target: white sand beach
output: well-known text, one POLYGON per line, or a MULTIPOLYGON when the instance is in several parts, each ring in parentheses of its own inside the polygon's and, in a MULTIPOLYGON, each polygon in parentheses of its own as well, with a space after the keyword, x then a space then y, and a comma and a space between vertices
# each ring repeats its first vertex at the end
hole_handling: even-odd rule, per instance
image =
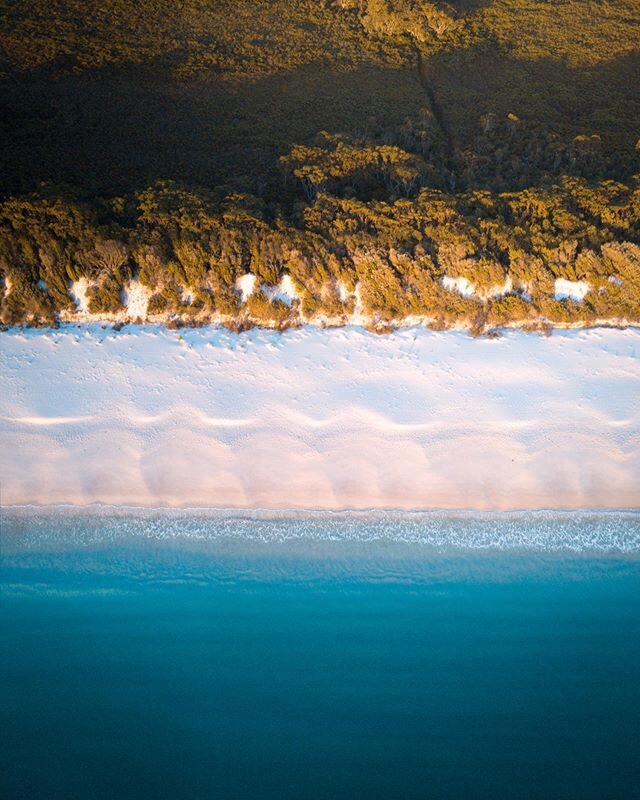
POLYGON ((3 504, 96 503, 162 506, 365 508, 632 508, 640 505, 640 330, 604 329, 557 331, 550 338, 510 330, 498 339, 473 339, 466 333, 407 328, 382 337, 354 327, 326 330, 306 328, 280 333, 258 329, 238 335, 216 328, 174 331, 152 326, 128 326, 120 332, 96 325, 44 331, 11 330, 1 335, 0 474, 3 504))

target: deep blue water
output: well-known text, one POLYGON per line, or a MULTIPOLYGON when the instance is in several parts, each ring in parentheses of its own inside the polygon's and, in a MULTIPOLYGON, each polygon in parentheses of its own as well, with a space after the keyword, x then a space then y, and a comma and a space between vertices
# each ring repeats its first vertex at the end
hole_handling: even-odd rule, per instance
POLYGON ((4 798, 410 798, 632 798, 640 795, 640 558, 637 515, 399 518, 230 518, 24 513, 3 516, 0 612, 0 795, 4 798))

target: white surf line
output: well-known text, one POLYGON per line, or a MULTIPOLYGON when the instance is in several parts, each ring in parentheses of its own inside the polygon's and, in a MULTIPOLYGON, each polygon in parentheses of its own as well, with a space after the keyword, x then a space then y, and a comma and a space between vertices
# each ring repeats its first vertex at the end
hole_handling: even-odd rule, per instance
POLYGON ((168 411, 152 415, 139 414, 127 412, 118 413, 110 412, 105 413, 104 417, 112 417, 131 424, 150 425, 155 425, 159 423, 187 418, 196 419, 203 424, 212 428, 218 427, 223 428, 240 428, 253 426, 260 423, 258 418, 245 418, 239 419, 211 416, 194 409, 175 411, 168 411))
POLYGON ((77 424, 94 420, 96 416, 70 416, 66 417, 60 416, 20 416, 16 417, 0 416, 1 420, 15 424, 42 427, 68 425, 77 424))
MULTIPOLYGON (((284 425, 291 423, 303 428, 319 429, 368 427, 400 433, 430 433, 444 431, 450 434, 456 433, 479 434, 489 431, 537 429, 538 420, 503 420, 475 425, 467 422, 437 421, 417 423, 404 423, 355 407, 352 412, 325 418, 315 418, 301 413, 278 409, 267 409, 262 416, 239 419, 209 416, 195 411, 187 415, 170 411, 154 415, 126 414, 108 411, 100 415, 69 417, 49 417, 45 416, 19 417, 1 416, 0 420, 13 424, 45 427, 78 424, 111 419, 123 423, 149 425, 190 417, 211 428, 236 428, 257 427, 277 421, 284 425)), ((635 424, 635 420, 630 418, 621 420, 597 419, 598 423, 613 428, 625 428, 635 424)), ((554 425, 548 424, 547 430, 561 431, 567 428, 567 422, 559 419, 554 425)))
MULTIPOLYGON (((355 428, 370 428, 397 433, 430 433, 444 431, 450 434, 481 434, 490 431, 497 432, 507 430, 536 430, 539 426, 539 418, 486 420, 482 422, 456 421, 448 419, 419 422, 402 422, 362 407, 355 406, 345 413, 322 418, 313 417, 304 413, 283 408, 267 408, 262 415, 249 420, 229 421, 228 427, 235 426, 269 424, 276 420, 284 424, 296 425, 301 428, 326 429, 350 427, 355 428)), ((591 417, 594 424, 615 428, 630 427, 638 423, 636 419, 630 418, 617 420, 605 418, 600 414, 592 413, 591 417)), ((548 422, 545 427, 547 431, 563 432, 572 426, 571 419, 560 418, 548 422)), ((216 420, 213 425, 228 424, 221 420, 216 420)))

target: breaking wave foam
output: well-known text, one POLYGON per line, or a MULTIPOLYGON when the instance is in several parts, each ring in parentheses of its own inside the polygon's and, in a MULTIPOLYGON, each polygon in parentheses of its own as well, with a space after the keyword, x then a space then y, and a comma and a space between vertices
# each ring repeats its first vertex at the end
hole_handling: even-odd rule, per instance
POLYGON ((84 508, 69 506, 18 506, 3 510, 3 549, 13 551, 36 550, 149 540, 176 542, 242 544, 349 543, 406 544, 430 550, 503 551, 640 554, 640 513, 635 511, 562 511, 508 512, 423 511, 419 512, 389 511, 302 511, 182 509, 151 509, 99 506, 84 508))

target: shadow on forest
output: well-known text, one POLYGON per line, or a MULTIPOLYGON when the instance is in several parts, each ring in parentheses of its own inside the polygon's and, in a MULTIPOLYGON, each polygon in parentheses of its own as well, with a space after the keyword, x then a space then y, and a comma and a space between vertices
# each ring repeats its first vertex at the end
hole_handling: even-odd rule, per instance
POLYGON ((515 113, 524 120, 547 129, 572 134, 598 132, 603 135, 638 135, 638 120, 640 116, 640 50, 594 66, 571 68, 564 61, 545 58, 527 61, 510 58, 506 55, 479 48, 462 52, 446 62, 436 59, 430 60, 430 75, 439 99, 460 142, 466 145, 477 126, 478 116, 488 113, 506 114, 515 113))
POLYGON ((232 180, 241 187, 247 181, 255 192, 270 174, 279 173, 277 159, 294 143, 309 140, 321 130, 342 131, 349 135, 374 137, 427 106, 411 71, 373 68, 337 71, 325 66, 311 65, 294 71, 234 86, 219 80, 180 82, 168 76, 153 75, 152 69, 113 69, 60 77, 21 78, 0 86, 0 106, 5 122, 0 129, 0 188, 5 194, 29 190, 42 181, 67 182, 92 192, 118 193, 143 186, 158 178, 172 178, 198 185, 212 185, 232 180))
MULTIPOLYGON (((320 129, 373 138, 401 125, 427 105, 427 99, 413 71, 372 67, 341 71, 315 64, 253 82, 230 85, 219 80, 179 82, 151 63, 144 66, 56 76, 46 73, 5 80, 0 86, 0 192, 12 194, 31 190, 44 181, 69 184, 94 194, 122 193, 142 187, 159 178, 171 178, 195 185, 212 185, 232 181, 235 187, 268 194, 280 189, 277 158, 295 143, 311 141, 320 129)), ((592 68, 574 69, 554 60, 518 61, 484 51, 469 51, 448 61, 430 61, 431 82, 457 147, 473 148, 479 117, 492 111, 500 116, 512 113, 544 134, 602 133, 604 147, 633 149, 640 112, 640 57, 637 52, 592 68)), ((621 178, 633 167, 621 161, 621 178)))
POLYGON ((493 5, 494 0, 447 0, 449 1, 440 5, 451 7, 460 14, 467 14, 475 11, 481 8, 493 5))

